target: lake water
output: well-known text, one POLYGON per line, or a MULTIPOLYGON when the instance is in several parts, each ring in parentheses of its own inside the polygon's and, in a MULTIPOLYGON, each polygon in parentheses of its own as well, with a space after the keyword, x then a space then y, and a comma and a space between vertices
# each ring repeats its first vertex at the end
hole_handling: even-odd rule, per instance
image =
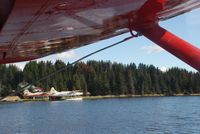
POLYGON ((26 102, 24 103, 0 104, 0 134, 200 134, 200 97, 137 97, 139 98, 121 99, 90 100, 76 101, 45 102, 26 102))

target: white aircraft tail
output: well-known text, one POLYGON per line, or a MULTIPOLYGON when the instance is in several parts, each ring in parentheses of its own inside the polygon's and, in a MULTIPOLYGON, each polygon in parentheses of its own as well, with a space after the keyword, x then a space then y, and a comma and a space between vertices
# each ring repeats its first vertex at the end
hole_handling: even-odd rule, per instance
POLYGON ((26 90, 25 89, 23 93, 25 94, 23 95, 28 95, 33 94, 27 89, 26 90))
POLYGON ((53 86, 50 91, 50 94, 54 94, 58 93, 58 90, 57 92, 53 86))

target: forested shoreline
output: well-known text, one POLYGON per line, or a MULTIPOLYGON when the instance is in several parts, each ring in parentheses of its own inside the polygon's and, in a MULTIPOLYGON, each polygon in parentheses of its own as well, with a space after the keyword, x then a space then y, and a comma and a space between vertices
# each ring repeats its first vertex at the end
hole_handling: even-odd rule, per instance
POLYGON ((36 86, 41 87, 46 91, 49 91, 51 87, 55 87, 58 91, 75 90, 83 90, 84 93, 90 92, 91 96, 104 95, 137 95, 160 94, 168 95, 181 94, 200 94, 200 73, 190 72, 184 69, 172 68, 165 72, 160 71, 159 69, 151 65, 140 64, 137 66, 133 63, 126 65, 118 63, 113 63, 109 61, 89 61, 86 63, 81 62, 73 66, 68 66, 63 62, 58 60, 54 64, 50 62, 38 62, 32 61, 27 63, 23 71, 13 65, 0 65, 0 96, 5 96, 21 92, 18 84, 22 82, 26 82, 30 83, 45 76, 50 73, 64 67, 68 68, 48 79, 35 83, 36 86))

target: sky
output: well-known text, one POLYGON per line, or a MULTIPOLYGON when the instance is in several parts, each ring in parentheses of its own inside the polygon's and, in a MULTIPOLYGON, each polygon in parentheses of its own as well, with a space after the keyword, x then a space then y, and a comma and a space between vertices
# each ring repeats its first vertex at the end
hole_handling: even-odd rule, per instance
MULTIPOLYGON (((153 43, 153 42, 142 36, 141 37, 132 39, 119 45, 94 55, 84 60, 85 63, 88 60, 101 60, 121 63, 125 64, 134 63, 137 65, 140 63, 148 64, 149 65, 151 64, 159 68, 164 71, 172 67, 177 67, 187 69, 188 71, 192 71, 196 72, 196 70, 191 67, 174 56, 153 43)), ((159 24, 166 29, 182 38, 200 48, 200 9, 197 9, 190 12, 162 22, 159 24)), ((58 59, 63 61, 67 63, 68 62, 72 62, 85 55, 103 47, 107 46, 122 40, 131 35, 128 33, 112 38, 91 44, 90 45, 68 51, 63 53, 51 55, 44 58, 39 59, 36 61, 50 61, 54 62, 58 59)), ((19 63, 15 63, 19 68, 23 69, 27 62, 21 62, 19 63)))

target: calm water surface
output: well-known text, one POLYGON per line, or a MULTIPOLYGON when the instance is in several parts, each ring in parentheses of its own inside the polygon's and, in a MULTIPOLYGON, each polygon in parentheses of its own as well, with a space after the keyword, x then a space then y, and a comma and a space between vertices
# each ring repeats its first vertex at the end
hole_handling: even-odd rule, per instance
POLYGON ((0 104, 0 134, 200 134, 200 97, 139 97, 141 98, 121 99, 91 100, 77 101, 48 102, 30 102, 22 103, 4 104, 0 104))

